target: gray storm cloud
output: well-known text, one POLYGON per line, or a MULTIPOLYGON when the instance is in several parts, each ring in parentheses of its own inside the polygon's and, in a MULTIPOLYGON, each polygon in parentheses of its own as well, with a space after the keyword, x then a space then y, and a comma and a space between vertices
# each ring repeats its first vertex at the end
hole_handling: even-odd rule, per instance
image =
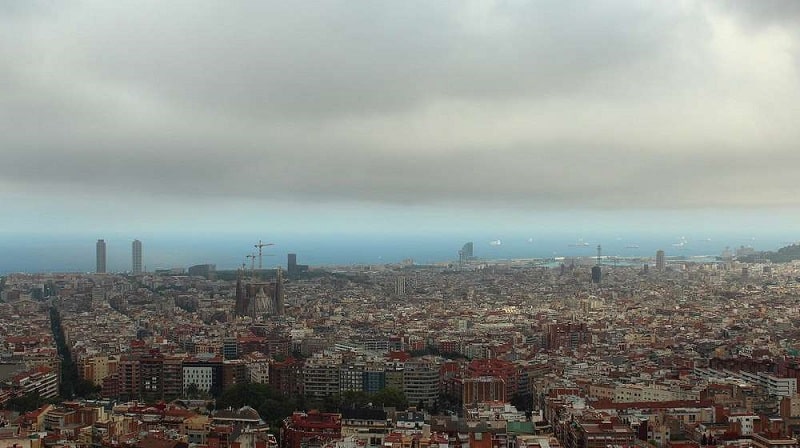
POLYGON ((0 183, 6 190, 44 189, 55 194, 102 190, 138 194, 215 195, 226 197, 361 201, 403 204, 505 202, 527 206, 678 207, 773 205, 796 205, 799 128, 795 124, 800 96, 797 32, 792 22, 776 13, 797 17, 797 7, 776 1, 760 9, 747 2, 716 7, 700 2, 364 2, 253 3, 119 2, 48 5, 30 4, 0 7, 0 183))

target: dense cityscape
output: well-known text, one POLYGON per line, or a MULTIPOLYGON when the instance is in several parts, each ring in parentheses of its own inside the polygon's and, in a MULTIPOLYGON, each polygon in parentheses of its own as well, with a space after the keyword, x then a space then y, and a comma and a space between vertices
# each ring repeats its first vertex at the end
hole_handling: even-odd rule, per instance
POLYGON ((2 445, 37 448, 56 446, 219 447, 522 448, 635 446, 652 448, 718 446, 795 448, 800 430, 799 360, 800 262, 740 261, 754 255, 746 248, 704 260, 668 257, 661 250, 652 257, 620 260, 602 256, 600 246, 595 257, 490 261, 475 257, 473 243, 465 243, 450 262, 419 266, 409 259, 400 264, 314 267, 299 264, 297 255, 289 254, 285 268, 265 269, 257 253, 236 271, 217 271, 213 263, 144 273, 142 241, 132 242, 130 272, 106 273, 106 243, 96 243, 96 273, 9 274, 0 283, 0 342, 2 361, 2 445))
POLYGON ((0 0, 0 448, 800 448, 800 183, 800 0, 523 0, 257 0, 0 0))

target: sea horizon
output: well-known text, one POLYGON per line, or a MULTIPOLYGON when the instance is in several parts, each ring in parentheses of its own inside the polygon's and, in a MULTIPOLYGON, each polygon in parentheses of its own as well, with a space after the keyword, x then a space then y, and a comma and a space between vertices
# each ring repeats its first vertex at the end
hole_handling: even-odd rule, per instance
MULTIPOLYGON (((459 251, 466 242, 473 242, 475 258, 483 260, 548 259, 559 257, 595 257, 600 244, 602 256, 625 258, 653 258, 657 250, 663 250, 668 258, 682 257, 719 256, 726 248, 733 251, 742 246, 762 250, 776 250, 792 242, 781 236, 758 237, 732 234, 707 236, 703 235, 658 236, 641 234, 615 234, 576 236, 552 233, 535 235, 516 234, 502 235, 487 232, 473 235, 428 234, 424 235, 402 234, 291 235, 276 239, 274 245, 263 248, 262 266, 266 269, 286 265, 287 253, 297 253, 297 263, 313 267, 394 264, 410 260, 419 265, 457 262, 459 251)), ((252 262, 246 255, 258 253, 253 245, 258 242, 258 236, 238 235, 205 236, 167 235, 132 236, 115 234, 105 237, 109 272, 126 272, 131 270, 131 243, 135 238, 143 242, 143 266, 149 273, 158 269, 184 268, 199 264, 214 264, 218 270, 235 269, 244 265, 249 268, 252 262)), ((0 236, 0 274, 23 272, 93 272, 95 268, 95 243, 100 237, 77 236, 61 237, 28 235, 24 238, 0 236)))

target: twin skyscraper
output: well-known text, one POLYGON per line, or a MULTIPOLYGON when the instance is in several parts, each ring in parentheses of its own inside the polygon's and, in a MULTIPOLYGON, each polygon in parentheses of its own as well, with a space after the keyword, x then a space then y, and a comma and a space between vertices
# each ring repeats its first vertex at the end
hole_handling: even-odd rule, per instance
MULTIPOLYGON (((107 259, 106 252, 107 248, 104 239, 99 239, 96 244, 96 273, 107 273, 107 259)), ((134 240, 132 243, 132 268, 131 273, 134 275, 138 275, 142 273, 142 243, 138 240, 134 240)))

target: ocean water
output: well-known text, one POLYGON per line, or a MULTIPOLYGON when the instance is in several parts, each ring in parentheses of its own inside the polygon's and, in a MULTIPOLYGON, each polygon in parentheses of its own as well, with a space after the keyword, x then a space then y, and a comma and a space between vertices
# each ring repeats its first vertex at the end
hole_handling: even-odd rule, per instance
MULTIPOLYGON (((312 266, 397 263, 407 259, 422 264, 456 261, 462 245, 468 241, 474 242, 474 256, 483 259, 505 259, 595 256, 598 243, 604 256, 631 257, 654 257, 657 250, 664 250, 668 257, 689 257, 721 254, 726 247, 750 246, 758 250, 774 250, 787 244, 782 236, 758 237, 739 235, 692 236, 612 234, 580 237, 573 234, 556 233, 535 235, 457 234, 385 234, 375 233, 367 235, 324 235, 275 235, 274 245, 264 248, 263 267, 286 266, 287 253, 297 253, 298 263, 312 266)), ((258 236, 243 235, 205 234, 185 235, 181 234, 153 235, 101 235, 107 242, 108 271, 127 272, 131 265, 131 241, 135 238, 142 240, 144 265, 148 271, 164 268, 181 267, 207 263, 217 264, 217 269, 232 269, 251 262, 245 256, 257 252, 253 246, 258 240, 258 236)), ((0 239, 0 274, 12 272, 92 272, 95 268, 95 243, 98 236, 2 235, 0 239)))

